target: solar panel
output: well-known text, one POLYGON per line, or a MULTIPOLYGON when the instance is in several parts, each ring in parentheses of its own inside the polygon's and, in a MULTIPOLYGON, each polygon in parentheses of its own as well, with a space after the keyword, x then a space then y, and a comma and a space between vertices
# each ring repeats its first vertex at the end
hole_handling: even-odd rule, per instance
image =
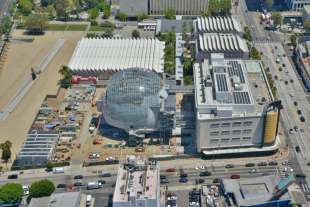
POLYGON ((224 74, 216 74, 217 85, 218 87, 218 91, 228 91, 228 86, 226 80, 226 78, 224 74))
POLYGON ((240 78, 240 82, 243 83, 245 83, 245 80, 242 68, 240 64, 238 63, 240 62, 234 61, 229 61, 228 64, 229 65, 233 68, 231 69, 229 69, 229 76, 231 76, 235 75, 239 77, 240 78))
POLYGON ((249 94, 248 92, 233 92, 233 96, 235 104, 249 104, 251 103, 250 99, 249 94))

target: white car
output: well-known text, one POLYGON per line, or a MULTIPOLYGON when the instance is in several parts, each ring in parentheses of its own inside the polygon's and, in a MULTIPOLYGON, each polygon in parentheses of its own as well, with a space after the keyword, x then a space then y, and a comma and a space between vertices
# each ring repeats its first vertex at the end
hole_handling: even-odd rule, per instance
POLYGON ((24 196, 28 196, 29 194, 29 186, 27 185, 23 185, 22 188, 23 188, 23 192, 24 196))
POLYGON ((200 169, 204 170, 205 168, 206 167, 202 165, 201 164, 200 169))
POLYGON ((200 169, 199 166, 196 166, 195 169, 198 170, 200 169))

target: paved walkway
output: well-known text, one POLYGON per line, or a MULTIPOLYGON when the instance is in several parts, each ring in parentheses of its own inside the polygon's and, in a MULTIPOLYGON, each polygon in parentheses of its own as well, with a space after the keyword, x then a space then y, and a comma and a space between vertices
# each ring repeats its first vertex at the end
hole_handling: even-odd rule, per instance
MULTIPOLYGON (((21 84, 15 95, 11 98, 9 102, 0 112, 0 121, 4 121, 15 108, 22 99, 27 93, 28 92, 35 81, 32 80, 30 73, 29 73, 21 84)), ((64 44, 65 40, 63 39, 59 39, 40 63, 35 69, 36 72, 39 73, 43 72, 46 68, 47 66, 52 60, 64 44)))

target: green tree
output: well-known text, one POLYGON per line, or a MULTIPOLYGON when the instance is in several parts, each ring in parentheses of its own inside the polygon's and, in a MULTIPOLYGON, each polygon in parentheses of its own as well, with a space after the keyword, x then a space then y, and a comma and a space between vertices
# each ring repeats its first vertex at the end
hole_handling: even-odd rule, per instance
POLYGON ((184 81, 184 85, 192 85, 193 84, 193 80, 191 76, 189 75, 185 75, 183 81, 184 81))
POLYGON ((255 59, 256 59, 260 60, 261 58, 261 56, 258 50, 253 46, 252 48, 251 46, 250 53, 250 58, 255 59))
POLYGON ((96 19, 99 15, 99 9, 97 8, 92 8, 92 10, 91 8, 89 12, 90 14, 90 18, 92 19, 96 19))
POLYGON ((1 21, 0 29, 0 33, 3 34, 9 34, 11 30, 12 24, 11 18, 8 16, 4 16, 1 21))
POLYGON ((104 16, 102 17, 107 18, 110 16, 111 12, 111 6, 109 5, 105 5, 105 7, 103 9, 104 16))
POLYGON ((29 15, 32 11, 33 5, 32 1, 28 0, 19 0, 18 3, 18 7, 23 15, 29 15))
POLYGON ((164 14, 166 19, 175 19, 176 17, 176 13, 174 9, 170 9, 166 10, 164 14))
POLYGON ((72 73, 69 67, 67 66, 62 66, 59 71, 59 75, 60 74, 62 75, 62 79, 60 81, 61 85, 63 88, 67 88, 71 86, 72 74, 72 73))
POLYGON ((9 148, 13 147, 12 146, 12 142, 8 140, 6 141, 5 142, 0 144, 0 149, 9 148))
POLYGON ((210 0, 209 2, 208 9, 207 13, 204 14, 208 16, 211 15, 226 15, 230 14, 231 6, 232 8, 231 1, 232 0, 210 0))
POLYGON ((27 29, 30 34, 42 34, 47 27, 48 23, 48 20, 47 15, 38 13, 34 13, 36 14, 32 14, 28 17, 27 18, 25 22, 25 25, 27 29))
POLYGON ((0 188, 0 203, 9 204, 18 203, 21 201, 23 194, 23 190, 21 185, 16 183, 8 183, 4 185, 0 188))
POLYGON ((275 26, 281 25, 282 23, 282 17, 281 13, 277 12, 273 12, 275 13, 272 13, 271 18, 274 22, 275 26))
POLYGON ((303 23, 304 28, 307 33, 309 33, 310 31, 310 20, 305 20, 303 23))
POLYGON ((58 19, 67 20, 68 18, 69 9, 70 3, 69 5, 69 0, 56 0, 54 3, 55 11, 56 9, 56 14, 58 19))
POLYGON ((124 22, 127 20, 127 14, 123 13, 118 13, 116 17, 121 21, 124 22))
POLYGON ((148 18, 148 15, 144 13, 140 13, 137 18, 139 22, 143 21, 143 20, 148 18))
POLYGON ((46 11, 48 15, 49 19, 53 19, 56 15, 56 11, 53 5, 50 5, 46 7, 46 11))
POLYGON ((43 180, 37 181, 31 184, 29 191, 29 196, 35 198, 49 196, 54 192, 55 188, 54 183, 49 180, 45 179, 43 180))
POLYGON ((252 37, 250 29, 247 27, 244 28, 244 33, 243 38, 249 41, 252 41, 252 37))
POLYGON ((2 149, 2 160, 3 160, 7 163, 11 157, 11 149, 9 148, 6 148, 2 149))
POLYGON ((132 38, 140 38, 140 32, 137 30, 133 30, 132 33, 132 38))
POLYGON ((185 74, 189 75, 191 72, 193 63, 192 62, 190 58, 185 57, 183 58, 183 62, 184 74, 185 74))
POLYGON ((294 34, 290 36, 290 40, 293 47, 296 48, 297 44, 297 36, 294 34))

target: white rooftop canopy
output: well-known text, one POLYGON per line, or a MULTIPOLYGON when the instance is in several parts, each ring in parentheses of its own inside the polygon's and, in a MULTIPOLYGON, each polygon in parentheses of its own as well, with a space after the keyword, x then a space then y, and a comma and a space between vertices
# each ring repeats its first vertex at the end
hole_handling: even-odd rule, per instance
POLYGON ((160 73, 164 72, 164 53, 165 43, 156 39, 126 39, 82 38, 78 43, 68 65, 71 70, 76 71, 107 71, 105 70, 116 71, 128 68, 136 67, 150 69, 160 73))

